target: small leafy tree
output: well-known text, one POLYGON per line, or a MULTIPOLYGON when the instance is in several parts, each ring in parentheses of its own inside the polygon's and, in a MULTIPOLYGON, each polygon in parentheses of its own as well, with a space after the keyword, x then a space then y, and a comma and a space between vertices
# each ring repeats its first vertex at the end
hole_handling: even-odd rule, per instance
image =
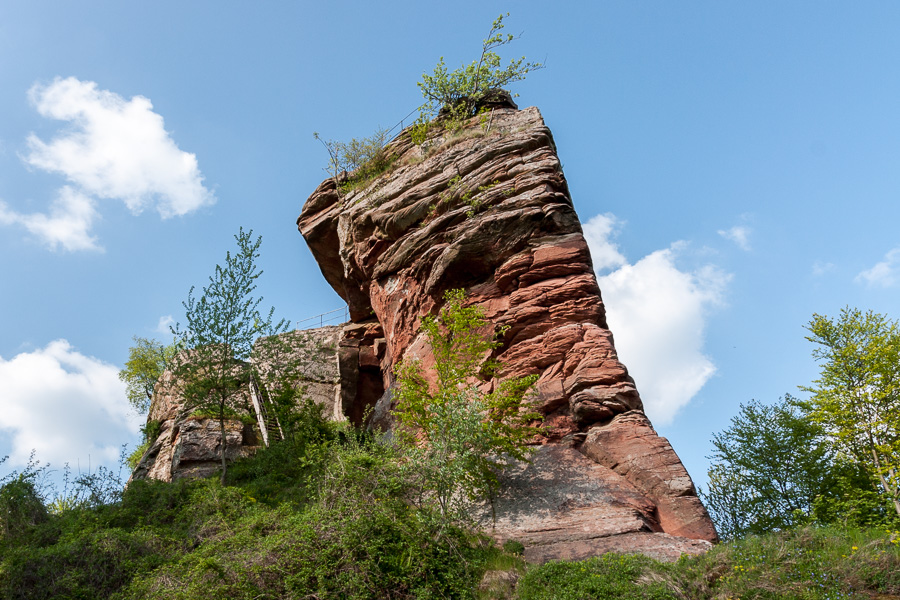
POLYGON ((816 313, 806 327, 810 334, 807 339, 817 345, 812 355, 821 365, 820 377, 810 386, 802 388, 812 394, 810 401, 811 417, 826 429, 844 459, 854 462, 869 474, 874 489, 892 504, 900 517, 900 326, 882 314, 845 307, 836 320, 816 313))
POLYGON ((478 385, 499 374, 500 364, 490 356, 500 344, 493 335, 484 332, 490 326, 479 306, 465 306, 465 293, 461 290, 450 290, 445 296, 445 305, 437 316, 423 317, 421 328, 426 336, 435 360, 436 384, 430 386, 419 360, 405 359, 396 368, 399 383, 395 415, 400 422, 399 439, 408 452, 410 463, 422 478, 423 491, 436 501, 441 516, 452 520, 464 518, 467 499, 492 498, 498 483, 498 473, 512 460, 526 460, 531 450, 527 444, 536 431, 527 426, 540 417, 527 405, 526 396, 537 377, 531 376, 505 379, 497 382, 492 392, 481 391, 478 385))
POLYGON ((739 414, 731 420, 731 426, 713 436, 714 454, 710 456, 709 485, 702 497, 716 523, 719 534, 725 539, 731 539, 751 533, 758 534, 790 528, 807 520, 812 513, 818 497, 825 491, 825 481, 830 470, 832 453, 822 428, 810 419, 808 413, 795 398, 787 395, 776 403, 768 406, 755 400, 741 405, 739 414))
POLYGON ((156 382, 170 364, 175 353, 175 345, 164 345, 156 340, 133 336, 134 345, 129 350, 129 357, 124 367, 119 373, 119 379, 126 383, 126 393, 129 402, 138 414, 146 414, 150 407, 156 382))
POLYGON ((483 40, 481 53, 478 59, 453 71, 449 72, 442 56, 431 75, 424 74, 418 85, 426 101, 420 109, 420 119, 424 122, 429 120, 442 109, 449 109, 455 119, 474 115, 477 104, 493 89, 506 87, 510 84, 524 79, 529 72, 543 68, 544 64, 526 61, 525 57, 511 60, 507 66, 502 66, 502 60, 495 50, 517 39, 511 34, 503 34, 504 25, 503 21, 509 14, 501 14, 493 23, 487 38, 483 40))
POLYGON ((199 412, 214 416, 219 421, 221 440, 220 445, 222 470, 221 477, 224 485, 226 470, 226 435, 225 420, 235 414, 233 403, 240 390, 249 383, 249 361, 256 340, 262 336, 274 336, 287 330, 289 323, 284 320, 273 322, 274 307, 264 317, 259 308, 262 298, 255 297, 256 283, 262 272, 256 265, 262 238, 253 239, 251 231, 245 232, 242 227, 236 237, 237 253, 226 252, 225 266, 217 265, 214 273, 198 298, 194 296, 194 287, 190 289, 187 299, 184 303, 186 323, 184 327, 179 323, 172 330, 178 345, 184 352, 175 360, 175 377, 184 387, 183 395, 188 406, 199 412))

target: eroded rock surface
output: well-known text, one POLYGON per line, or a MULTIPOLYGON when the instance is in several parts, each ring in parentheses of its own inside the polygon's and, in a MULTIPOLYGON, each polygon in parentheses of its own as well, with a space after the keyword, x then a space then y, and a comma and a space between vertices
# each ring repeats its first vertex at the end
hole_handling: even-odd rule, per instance
POLYGON ((392 166, 379 178, 342 190, 332 178, 322 183, 306 202, 297 223, 328 281, 348 304, 352 321, 365 328, 373 349, 367 363, 381 370, 384 393, 375 408, 375 418, 382 427, 390 427, 392 367, 406 356, 418 357, 426 366, 434 361, 418 328, 421 317, 439 310, 445 290, 465 288, 471 303, 481 305, 496 331, 505 330, 497 357, 507 366, 503 377, 539 374, 535 396, 546 423, 534 464, 509 475, 498 508, 496 536, 523 540, 530 559, 583 556, 609 549, 670 556, 701 549, 716 539, 714 528, 676 454, 666 440, 657 436, 644 416, 640 396, 625 366, 618 359, 589 253, 549 131, 537 109, 494 108, 453 134, 436 125, 422 145, 413 145, 407 130, 388 146, 392 166))
MULTIPOLYGON (((181 388, 172 371, 167 369, 156 384, 147 422, 157 422, 160 433, 150 446, 131 475, 131 479, 149 478, 170 481, 186 477, 191 478, 205 477, 217 472, 221 466, 221 449, 222 437, 218 420, 197 415, 192 407, 186 406, 181 388)), ((240 419, 226 419, 225 424, 226 459, 231 461, 248 455, 260 445, 258 429, 240 419)), ((250 404, 249 387, 232 395, 228 405, 251 420, 253 414, 250 404)))
MULTIPOLYGON (((296 376, 295 385, 303 386, 307 396, 323 407, 324 412, 330 419, 341 420, 345 418, 345 395, 356 397, 356 391, 341 385, 341 372, 360 369, 359 361, 340 365, 338 348, 344 334, 342 326, 327 326, 315 329, 289 332, 257 343, 257 361, 252 375, 255 386, 251 386, 251 372, 247 371, 246 382, 229 400, 229 407, 239 416, 225 421, 226 460, 230 461, 250 455, 263 445, 267 436, 278 436, 279 425, 274 417, 261 418, 258 410, 254 409, 254 397, 287 371, 296 376)), ((181 386, 172 370, 167 370, 155 387, 148 420, 159 423, 159 435, 145 453, 132 475, 132 479, 150 478, 168 481, 188 477, 193 478, 210 476, 221 468, 221 433, 218 420, 197 415, 194 407, 186 405, 181 386)))

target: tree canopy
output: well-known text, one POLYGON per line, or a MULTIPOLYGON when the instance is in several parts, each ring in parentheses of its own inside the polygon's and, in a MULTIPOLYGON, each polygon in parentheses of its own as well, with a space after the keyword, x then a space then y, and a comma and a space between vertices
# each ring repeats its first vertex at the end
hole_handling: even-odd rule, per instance
POLYGON ((900 327, 883 314, 846 307, 835 320, 816 313, 806 327, 809 332, 807 339, 816 345, 812 355, 821 365, 820 377, 803 389, 811 394, 810 403, 812 419, 821 424, 832 438, 838 451, 870 474, 875 489, 891 501, 900 517, 900 327))
POLYGON ((708 458, 713 461, 709 471, 709 486, 703 497, 723 539, 731 539, 751 533, 758 534, 789 528, 809 518, 813 511, 816 499, 822 492, 831 459, 831 450, 823 436, 822 428, 808 418, 808 414, 793 396, 787 395, 778 402, 770 405, 754 400, 742 405, 728 428, 713 436, 714 454, 708 458))
POLYGON ((119 373, 119 379, 126 383, 126 394, 129 402, 138 414, 146 414, 149 410, 153 395, 155 385, 162 374, 169 366, 175 353, 175 345, 164 345, 156 340, 134 336, 134 345, 129 350, 129 357, 124 367, 119 373))
POLYGON ((884 315, 847 307, 835 318, 815 314, 807 325, 807 339, 815 344, 812 355, 821 365, 820 376, 809 385, 800 388, 811 396, 803 400, 787 396, 771 406, 754 401, 742 406, 730 426, 712 438, 715 451, 710 457, 709 486, 702 495, 723 539, 787 528, 807 522, 861 526, 897 526, 900 521, 900 478, 900 327, 884 315))

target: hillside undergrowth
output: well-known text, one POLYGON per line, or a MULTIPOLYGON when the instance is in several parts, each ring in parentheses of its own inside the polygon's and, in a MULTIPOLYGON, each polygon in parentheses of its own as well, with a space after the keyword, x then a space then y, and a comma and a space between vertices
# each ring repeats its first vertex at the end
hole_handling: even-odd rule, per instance
POLYGON ((560 562, 528 567, 519 558, 471 530, 445 522, 437 512, 409 502, 409 488, 394 448, 369 435, 329 426, 302 443, 283 442, 233 466, 225 487, 217 479, 164 482, 134 481, 115 503, 53 510, 0 538, 0 597, 14 599, 102 599, 171 598, 300 599, 461 598, 539 600, 643 599, 658 600, 782 599, 813 600, 900 598, 900 531, 805 527, 721 544, 705 555, 665 564, 644 557, 610 554, 579 562, 560 562), (485 572, 504 574, 485 586, 485 572))

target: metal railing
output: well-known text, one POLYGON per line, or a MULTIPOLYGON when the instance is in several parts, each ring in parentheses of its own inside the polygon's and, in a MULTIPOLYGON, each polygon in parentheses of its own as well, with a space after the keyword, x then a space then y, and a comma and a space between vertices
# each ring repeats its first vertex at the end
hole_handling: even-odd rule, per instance
POLYGON ((335 323, 337 324, 349 321, 349 307, 345 306, 341 308, 336 309, 311 317, 294 322, 295 329, 310 329, 316 327, 321 327, 327 324, 335 323))

